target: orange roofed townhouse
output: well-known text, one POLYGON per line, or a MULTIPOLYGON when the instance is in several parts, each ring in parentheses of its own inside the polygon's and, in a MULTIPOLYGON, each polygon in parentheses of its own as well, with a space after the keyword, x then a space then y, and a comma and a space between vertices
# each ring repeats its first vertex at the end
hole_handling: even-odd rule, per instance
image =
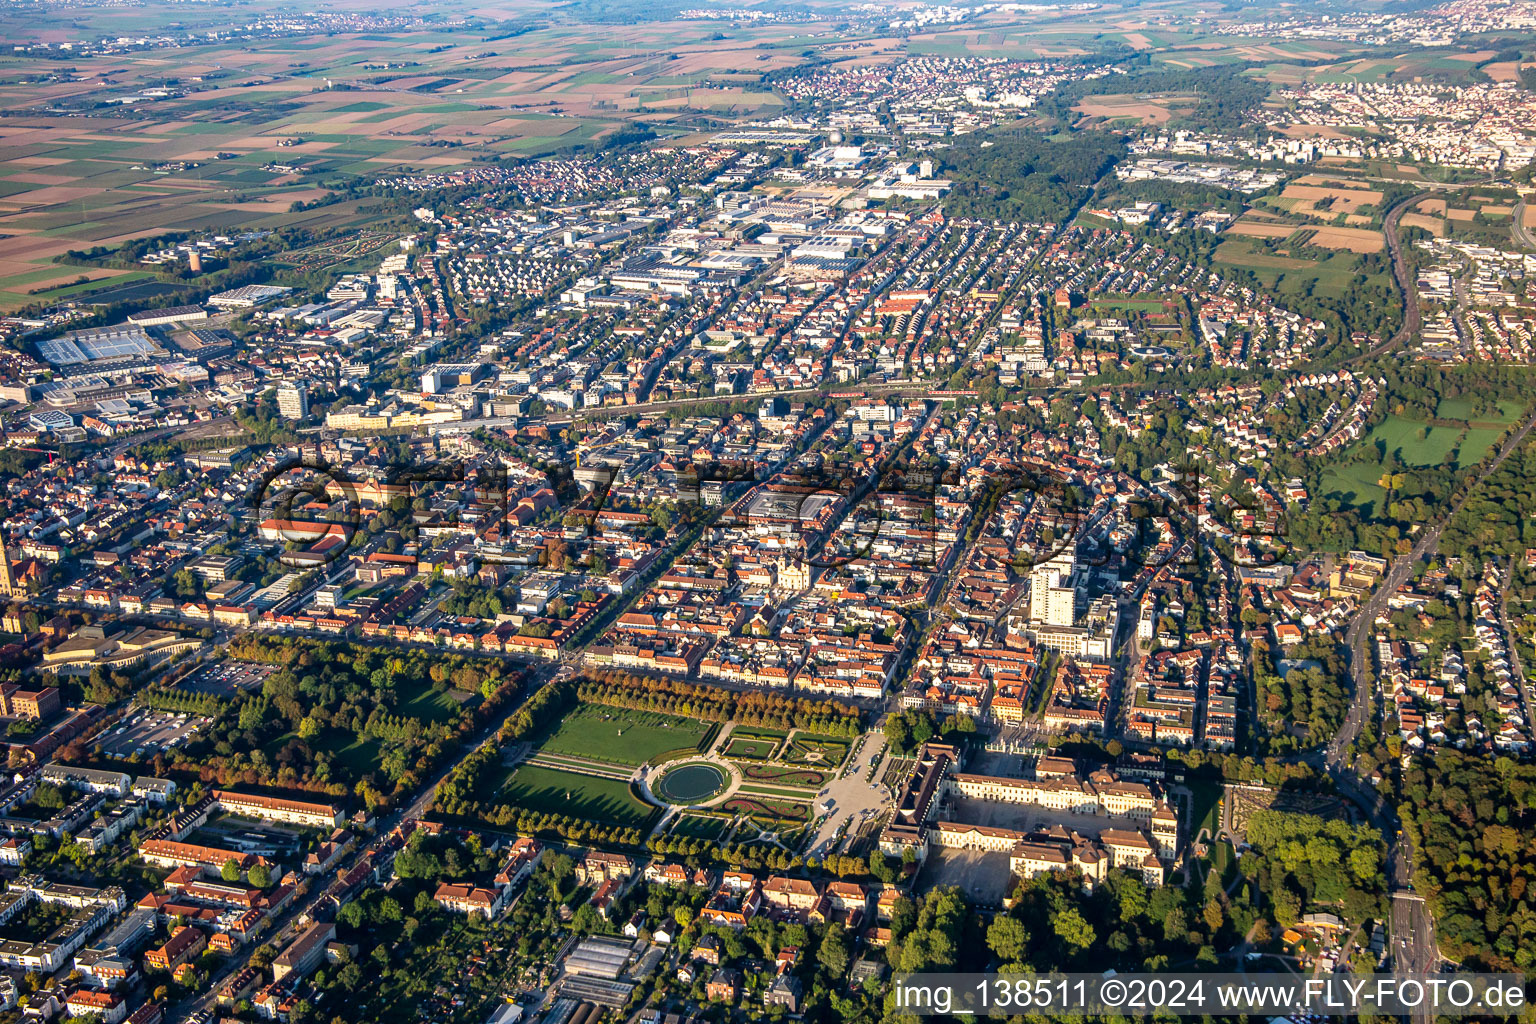
POLYGON ((121 995, 114 992, 85 988, 74 990, 66 999, 65 1005, 71 1016, 85 1018, 93 1016, 105 1024, 118 1024, 127 1017, 127 1004, 121 995))
POLYGON ((342 811, 331 804, 292 800, 252 794, 246 794, 223 790, 214 790, 214 796, 221 808, 228 813, 243 816, 313 827, 335 828, 342 824, 342 811))
POLYGON ((816 905, 820 897, 820 893, 816 885, 807 879, 773 876, 766 881, 762 888, 763 899, 766 906, 781 914, 794 915, 806 912, 816 905))
POLYGON ((580 884, 591 885, 606 880, 623 881, 634 875, 635 868, 633 860, 628 855, 591 850, 576 864, 575 875, 580 884))
POLYGON ((495 884, 504 890, 509 890, 525 880, 537 866, 543 847, 537 840, 529 837, 519 837, 510 846, 507 860, 495 877, 495 884))
POLYGON ((488 920, 494 920, 500 913, 504 905, 505 889, 489 889, 465 884, 441 883, 434 894, 434 900, 440 905, 452 911, 470 916, 479 915, 488 920))
POLYGON ((189 926, 183 926, 176 929, 166 943, 145 953, 144 962, 147 970, 168 972, 179 980, 191 966, 191 961, 207 947, 207 938, 199 929, 189 926))
POLYGON ((148 863, 163 867, 199 867, 215 873, 221 872, 227 862, 233 860, 242 875, 257 864, 267 865, 265 858, 236 851, 168 840, 147 840, 140 848, 140 856, 148 863))

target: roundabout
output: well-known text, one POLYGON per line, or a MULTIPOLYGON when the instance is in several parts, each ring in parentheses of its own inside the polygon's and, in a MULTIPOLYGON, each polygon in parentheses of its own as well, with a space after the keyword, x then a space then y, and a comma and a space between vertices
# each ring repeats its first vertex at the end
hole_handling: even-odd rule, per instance
POLYGON ((734 781, 724 768, 710 761, 696 760, 681 762, 666 768, 650 785, 651 792, 658 798, 668 804, 688 806, 708 802, 723 794, 734 781))

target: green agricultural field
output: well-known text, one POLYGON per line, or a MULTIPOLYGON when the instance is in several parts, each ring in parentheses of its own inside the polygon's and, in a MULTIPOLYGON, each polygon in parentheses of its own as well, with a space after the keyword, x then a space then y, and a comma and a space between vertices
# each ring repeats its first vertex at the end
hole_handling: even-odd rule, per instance
POLYGON ((1366 81, 1384 81, 1392 77, 1399 63, 1397 60, 1381 61, 1362 60, 1348 62, 1320 72, 1313 76, 1315 81, 1326 84, 1339 84, 1366 81))
MULTIPOLYGON (((34 282, 61 276, 61 269, 56 266, 0 279, 0 308, 23 306, 33 302, 66 298, 144 280, 153 280, 154 274, 134 271, 75 284, 72 278, 58 285, 44 288, 34 282)), ((77 276, 90 276, 90 272, 82 268, 77 276)), ((63 273, 73 269, 65 267, 63 273)), ((167 285, 166 291, 173 290, 167 285)))
POLYGON ((502 791, 502 797, 519 807, 539 812, 552 813, 632 827, 645 826, 658 811, 644 804, 631 793, 628 782, 608 779, 528 765, 523 765, 516 770, 502 791))
POLYGON ((674 752, 679 756, 697 751, 712 727, 709 723, 651 712, 637 711, 594 705, 581 705, 565 716, 539 748, 543 752, 571 755, 616 764, 639 765, 674 752))
POLYGON ((1344 296, 1361 263, 1356 255, 1341 251, 1320 260, 1288 256, 1269 252, 1253 239, 1230 237, 1223 241, 1215 251, 1214 263, 1248 269, 1266 286, 1277 290, 1282 301, 1287 294, 1298 295, 1310 294, 1338 298, 1344 296))

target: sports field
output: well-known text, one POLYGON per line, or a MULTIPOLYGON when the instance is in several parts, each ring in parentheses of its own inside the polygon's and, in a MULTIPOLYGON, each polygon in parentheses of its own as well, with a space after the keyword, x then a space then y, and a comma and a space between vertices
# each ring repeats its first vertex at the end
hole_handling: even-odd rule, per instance
POLYGON ((650 712, 628 710, 596 705, 581 705, 567 715, 538 748, 543 752, 571 755, 615 764, 640 765, 665 754, 695 752, 712 729, 710 723, 650 712))

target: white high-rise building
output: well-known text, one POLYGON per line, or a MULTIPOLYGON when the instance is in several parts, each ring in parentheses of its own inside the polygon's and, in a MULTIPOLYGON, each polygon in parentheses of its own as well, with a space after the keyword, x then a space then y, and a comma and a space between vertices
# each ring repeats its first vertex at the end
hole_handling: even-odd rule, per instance
POLYGON ((279 412, 285 419, 302 420, 308 416, 309 406, 306 389, 302 384, 282 384, 276 391, 276 400, 279 412))
POLYGON ((1031 575, 1031 620, 1049 625, 1068 626, 1074 624, 1076 613, 1076 592, 1072 579, 1075 567, 1075 553, 1067 550, 1035 566, 1031 575))

